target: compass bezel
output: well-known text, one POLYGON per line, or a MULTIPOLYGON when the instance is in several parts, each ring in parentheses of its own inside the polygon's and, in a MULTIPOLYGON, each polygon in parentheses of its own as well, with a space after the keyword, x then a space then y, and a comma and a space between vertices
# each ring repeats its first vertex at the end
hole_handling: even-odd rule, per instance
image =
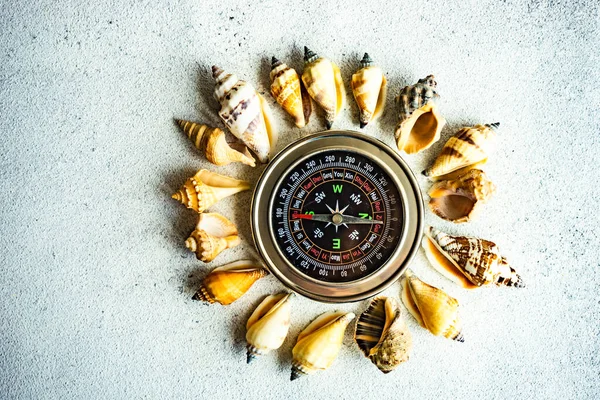
POLYGON ((357 301, 371 297, 385 289, 400 277, 417 252, 423 231, 423 203, 421 194, 416 178, 406 163, 396 152, 380 141, 357 132, 340 130, 322 132, 305 137, 287 146, 271 161, 259 179, 253 195, 251 209, 251 229, 256 248, 269 270, 286 286, 298 293, 318 301, 335 303, 357 301), (359 279, 347 282, 325 282, 310 277, 297 270, 286 258, 277 244, 271 226, 271 211, 273 206, 275 190, 288 171, 303 160, 316 154, 329 150, 348 151, 360 154, 374 161, 387 173, 398 190, 402 209, 401 234, 394 251, 387 261, 373 273, 359 279))

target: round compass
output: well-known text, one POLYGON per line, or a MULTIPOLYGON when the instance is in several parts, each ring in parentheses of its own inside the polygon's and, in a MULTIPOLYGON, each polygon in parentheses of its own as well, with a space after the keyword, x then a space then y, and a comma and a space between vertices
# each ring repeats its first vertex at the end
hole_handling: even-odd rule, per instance
POLYGON ((329 302, 355 301, 369 297, 381 291, 399 278, 418 249, 422 232, 423 209, 420 191, 414 176, 404 161, 391 149, 381 142, 361 134, 348 131, 329 131, 304 138, 290 145, 275 157, 263 173, 254 192, 251 225, 256 246, 271 272, 286 285, 296 292, 317 300, 329 302))

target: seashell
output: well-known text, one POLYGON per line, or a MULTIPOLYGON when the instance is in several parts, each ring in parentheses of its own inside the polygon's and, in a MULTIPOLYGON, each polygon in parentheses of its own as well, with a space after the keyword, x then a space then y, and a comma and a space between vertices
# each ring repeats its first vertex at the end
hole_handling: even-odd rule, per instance
POLYGON ((364 128, 370 121, 373 121, 380 116, 385 106, 387 90, 387 82, 381 68, 372 65, 372 60, 366 52, 360 64, 361 68, 356 73, 352 75, 351 84, 353 94, 359 109, 360 128, 364 128))
POLYGON ((224 123, 234 136, 241 140, 248 148, 254 152, 262 163, 267 163, 269 159, 269 152, 275 147, 276 135, 269 107, 264 99, 251 84, 238 79, 235 75, 225 73, 221 68, 213 65, 212 70, 216 84, 214 95, 221 106, 219 115, 224 123))
POLYGON ((186 247, 191 251, 196 253, 196 257, 203 262, 209 262, 213 260, 225 249, 237 246, 241 243, 236 226, 225 217, 217 213, 200 213, 198 224, 185 242, 186 247))
POLYGON ((250 184, 245 181, 239 180, 203 169, 186 181, 182 188, 172 195, 172 198, 180 202, 188 208, 192 209, 201 214, 202 212, 222 199, 236 193, 250 189, 250 184))
POLYGON ((353 313, 335 312, 327 312, 318 317, 305 328, 298 336, 297 342, 292 351, 293 356, 291 377, 291 381, 306 375, 312 374, 319 370, 325 370, 333 363, 338 354, 341 347, 346 327, 355 316, 353 313))
POLYGON ((331 128, 336 117, 344 106, 345 98, 345 90, 340 71, 337 65, 325 58, 320 57, 306 47, 304 48, 304 60, 305 64, 302 76, 302 80, 311 98, 325 111, 327 129, 331 128))
POLYGON ((495 146, 496 136, 496 131, 501 123, 495 123, 462 128, 459 132, 448 140, 431 167, 421 172, 426 176, 433 180, 452 179, 463 174, 467 171, 485 163, 489 154, 495 146))
POLYGON ((433 334, 437 336, 443 336, 458 341, 463 342, 462 327, 458 315, 458 301, 440 289, 423 282, 408 269, 405 273, 402 283, 402 301, 408 310, 422 327, 426 328, 433 334))
POLYGON ((270 74, 271 86, 270 90, 272 95, 283 109, 294 118, 295 123, 298 128, 302 128, 309 122, 309 118, 312 111, 311 100, 296 71, 272 56, 272 69, 270 74))
POLYGON ((244 145, 242 152, 236 150, 230 147, 226 140, 225 132, 218 128, 212 128, 206 125, 198 124, 190 121, 180 120, 175 120, 183 131, 194 144, 196 148, 204 153, 209 162, 219 166, 227 165, 232 162, 239 162, 254 167, 256 162, 244 145))
POLYGON ((441 131, 446 121, 439 113, 437 109, 437 104, 439 96, 436 90, 437 84, 433 75, 430 75, 425 78, 419 80, 416 84, 404 87, 396 98, 396 102, 399 112, 399 121, 396 127, 395 134, 398 149, 410 154, 426 149, 439 140, 441 131))
POLYGON ((467 222, 477 214, 480 205, 488 201, 495 191, 495 185, 491 182, 483 171, 478 169, 472 169, 465 174, 455 179, 440 181, 433 184, 428 193, 430 197, 429 205, 432 211, 441 218, 457 223, 467 222))
POLYGON ((447 278, 464 287, 470 289, 493 284, 500 286, 504 285, 518 287, 526 287, 521 278, 500 253, 496 244, 490 241, 471 237, 449 235, 432 227, 427 227, 422 244, 428 259, 435 269, 447 278))
POLYGON ((246 327, 247 331, 246 335, 247 345, 247 363, 250 363, 257 357, 265 354, 272 350, 278 349, 283 343, 287 335, 290 324, 290 310, 289 299, 294 295, 291 293, 283 293, 281 294, 267 296, 258 306, 248 320, 246 327))
POLYGON ((384 373, 389 373, 401 363, 407 361, 412 347, 412 336, 406 326, 402 317, 398 301, 393 298, 381 296, 373 299, 369 306, 357 320, 354 337, 359 347, 368 358, 384 373))
POLYGON ((268 271, 261 266, 258 262, 250 260, 241 260, 217 268, 210 272, 203 280, 198 290, 192 298, 194 300, 199 300, 210 303, 218 302, 223 305, 228 305, 238 299, 249 290, 250 287, 259 279, 269 274, 268 271))

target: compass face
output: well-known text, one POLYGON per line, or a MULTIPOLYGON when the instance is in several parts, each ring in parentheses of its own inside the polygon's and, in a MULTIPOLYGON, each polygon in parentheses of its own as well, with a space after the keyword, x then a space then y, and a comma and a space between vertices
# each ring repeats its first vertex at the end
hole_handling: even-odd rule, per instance
POLYGON ((412 172, 396 152, 380 142, 363 134, 349 131, 329 131, 302 138, 281 151, 268 165, 255 188, 251 210, 252 233, 258 252, 273 275, 292 290, 319 301, 332 302, 355 301, 370 297, 386 288, 399 278, 417 251, 422 233, 423 207, 419 188, 412 172))
POLYGON ((321 152, 308 157, 290 168, 282 178, 274 191, 275 199, 272 212, 271 225, 278 247, 287 259, 297 270, 311 278, 326 282, 347 282, 363 278, 371 274, 387 262, 397 246, 401 233, 402 206, 399 202, 400 195, 390 176, 376 163, 364 156, 355 152, 338 150, 321 152))

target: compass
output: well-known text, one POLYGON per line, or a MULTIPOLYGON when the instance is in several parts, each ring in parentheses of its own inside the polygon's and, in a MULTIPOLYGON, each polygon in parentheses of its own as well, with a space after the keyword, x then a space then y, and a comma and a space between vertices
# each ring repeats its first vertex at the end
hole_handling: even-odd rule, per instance
POLYGON ((355 301, 370 297, 383 290, 399 278, 418 250, 423 227, 423 206, 419 188, 413 173, 396 152, 383 143, 360 133, 349 131, 328 131, 306 137, 288 146, 275 157, 263 173, 254 192, 251 216, 252 232, 257 249, 270 271, 289 288, 305 296, 324 302, 340 302, 355 301))

